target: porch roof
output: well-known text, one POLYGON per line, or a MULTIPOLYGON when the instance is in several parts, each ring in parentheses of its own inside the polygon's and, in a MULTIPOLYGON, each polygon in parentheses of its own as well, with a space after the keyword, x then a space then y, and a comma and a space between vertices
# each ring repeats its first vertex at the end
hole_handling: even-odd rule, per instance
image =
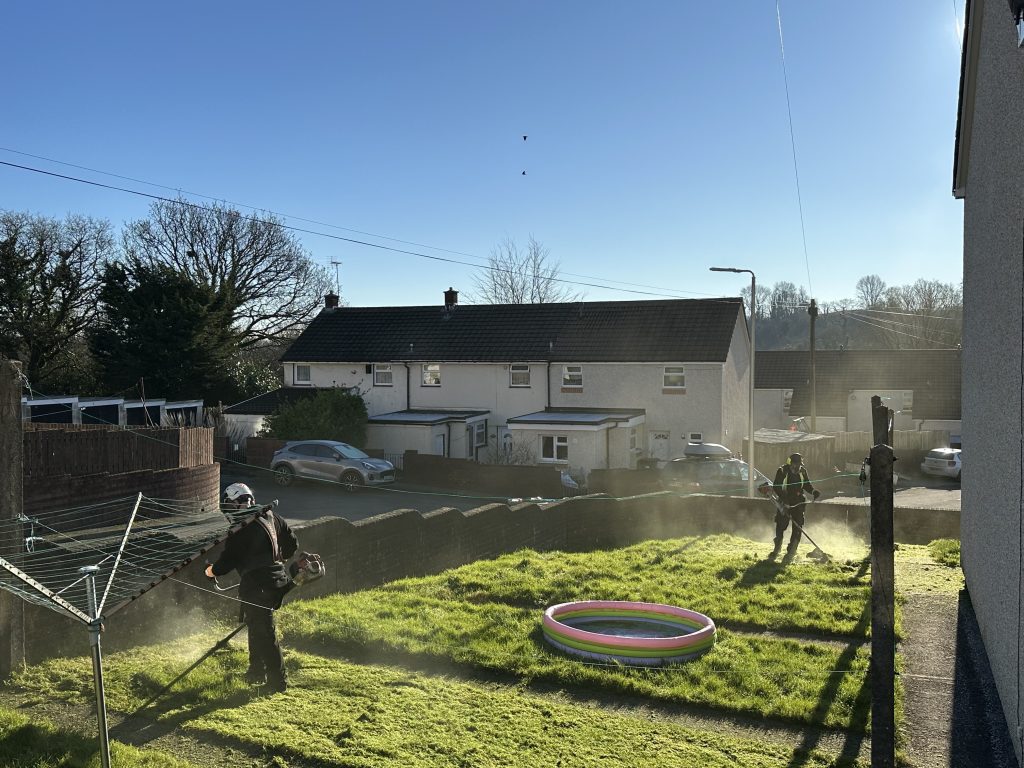
POLYGON ((476 418, 486 416, 491 412, 487 410, 445 410, 410 409, 372 416, 368 420, 368 424, 423 425, 431 425, 449 422, 467 422, 476 418))
POLYGON ((646 413, 645 409, 632 409, 628 408, 618 409, 553 408, 508 419, 509 427, 524 427, 530 425, 577 426, 597 428, 613 426, 623 423, 633 426, 644 423, 646 413))

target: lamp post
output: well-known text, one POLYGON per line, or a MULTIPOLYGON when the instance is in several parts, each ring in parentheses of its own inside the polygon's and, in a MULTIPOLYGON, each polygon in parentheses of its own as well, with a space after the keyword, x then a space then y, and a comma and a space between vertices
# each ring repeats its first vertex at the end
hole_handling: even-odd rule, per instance
POLYGON ((754 476, 755 470, 754 457, 755 453, 754 440, 755 427, 754 422, 754 401, 755 383, 754 379, 755 365, 755 330, 756 308, 756 275, 751 269, 711 267, 710 271, 718 272, 747 273, 751 275, 750 331, 749 391, 748 418, 748 498, 755 498, 755 483, 754 476))

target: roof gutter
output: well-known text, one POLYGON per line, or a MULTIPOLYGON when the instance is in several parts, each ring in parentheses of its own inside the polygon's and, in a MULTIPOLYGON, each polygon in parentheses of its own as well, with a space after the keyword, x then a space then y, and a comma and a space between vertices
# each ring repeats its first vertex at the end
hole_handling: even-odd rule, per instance
POLYGON ((984 0, 967 0, 965 10, 965 22, 961 61, 961 69, 955 142, 952 195, 957 199, 965 199, 969 165, 969 159, 976 91, 976 85, 984 5, 984 0))

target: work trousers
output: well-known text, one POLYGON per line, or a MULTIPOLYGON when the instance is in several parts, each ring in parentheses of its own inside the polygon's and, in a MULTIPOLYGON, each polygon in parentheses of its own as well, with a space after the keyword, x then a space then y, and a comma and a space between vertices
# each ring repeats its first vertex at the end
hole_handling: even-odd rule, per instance
POLYGON ((805 521, 804 515, 806 503, 799 503, 791 507, 786 504, 784 512, 777 512, 775 517, 776 527, 774 542, 774 549, 780 552, 785 532, 791 520, 796 523, 792 531, 787 551, 791 553, 795 553, 802 537, 802 528, 805 521))
POLYGON ((277 594, 257 588, 239 595, 244 600, 242 614, 248 630, 249 664, 249 674, 254 677, 266 676, 268 683, 282 683, 286 678, 283 657, 277 635, 275 613, 271 606, 279 605, 277 594))

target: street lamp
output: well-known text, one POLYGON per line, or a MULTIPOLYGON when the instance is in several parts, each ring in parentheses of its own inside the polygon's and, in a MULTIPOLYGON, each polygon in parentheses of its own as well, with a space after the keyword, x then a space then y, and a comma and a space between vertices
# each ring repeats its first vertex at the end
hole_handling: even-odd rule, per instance
POLYGON ((750 334, 749 390, 748 423, 748 498, 754 498, 755 494, 754 488, 755 484, 754 475, 755 471, 754 458, 755 453, 754 442, 754 401, 755 383, 754 379, 755 363, 755 330, 756 308, 756 277, 754 272, 750 269, 711 267, 710 271, 718 272, 747 273, 751 274, 750 334))

